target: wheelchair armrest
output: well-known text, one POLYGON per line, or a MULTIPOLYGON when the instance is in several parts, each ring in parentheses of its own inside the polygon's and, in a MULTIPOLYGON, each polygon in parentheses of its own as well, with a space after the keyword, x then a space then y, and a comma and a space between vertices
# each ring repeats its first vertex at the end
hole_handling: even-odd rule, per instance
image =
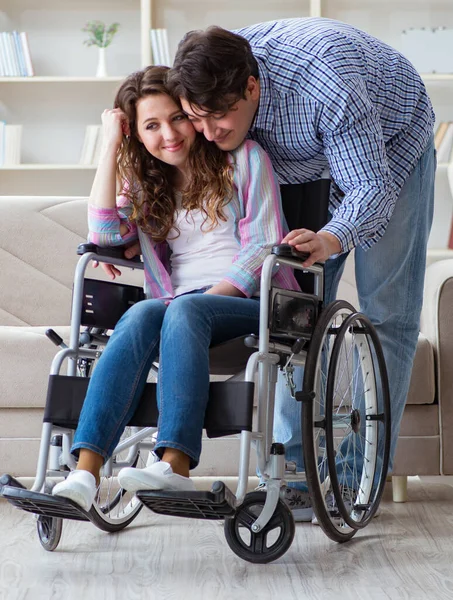
POLYGON ((308 258, 310 254, 305 252, 300 252, 294 247, 288 244, 281 244, 273 247, 272 250, 272 254, 286 258, 290 258, 299 260, 303 262, 308 258))
POLYGON ((141 263, 141 259, 139 255, 135 256, 131 259, 125 259, 124 252, 126 248, 125 246, 106 247, 100 247, 93 243, 86 242, 78 245, 77 250, 77 255, 82 255, 88 252, 92 252, 95 253, 101 257, 103 256, 105 257, 126 260, 137 263, 141 263))

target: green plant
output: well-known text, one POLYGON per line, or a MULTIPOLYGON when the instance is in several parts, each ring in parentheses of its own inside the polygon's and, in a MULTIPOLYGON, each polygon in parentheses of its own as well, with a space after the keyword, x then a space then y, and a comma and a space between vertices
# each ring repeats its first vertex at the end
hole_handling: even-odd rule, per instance
POLYGON ((83 42, 88 46, 96 45, 100 48, 105 48, 111 44, 114 35, 117 33, 119 27, 119 23, 113 23, 107 28, 106 24, 100 21, 96 20, 87 22, 82 31, 89 33, 89 38, 83 42))

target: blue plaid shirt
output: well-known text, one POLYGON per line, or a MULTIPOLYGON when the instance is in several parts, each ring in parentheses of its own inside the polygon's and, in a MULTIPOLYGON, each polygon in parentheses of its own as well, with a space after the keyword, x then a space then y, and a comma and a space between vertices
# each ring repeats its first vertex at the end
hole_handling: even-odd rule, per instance
POLYGON ((333 180, 330 209, 334 218, 323 228, 338 237, 345 252, 358 245, 366 249, 371 246, 383 235, 401 189, 427 145, 433 132, 434 114, 422 80, 414 68, 400 53, 367 34, 349 25, 328 19, 308 18, 267 22, 235 31, 248 39, 259 65, 261 93, 258 111, 248 136, 261 144, 270 156, 281 183, 295 183, 315 180, 328 166, 333 180))

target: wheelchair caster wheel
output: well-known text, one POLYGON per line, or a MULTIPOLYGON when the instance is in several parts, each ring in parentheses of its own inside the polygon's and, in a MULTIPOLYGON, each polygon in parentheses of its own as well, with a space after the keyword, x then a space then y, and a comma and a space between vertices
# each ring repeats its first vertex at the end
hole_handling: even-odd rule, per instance
POLYGON ((247 494, 243 503, 233 516, 225 519, 224 530, 227 543, 236 555, 249 562, 266 564, 273 561, 284 555, 291 545, 295 532, 294 520, 291 512, 283 501, 279 500, 273 516, 264 528, 256 533, 252 531, 252 525, 260 514, 264 506, 266 495, 262 492, 254 492, 247 494))
POLYGON ((39 516, 37 522, 37 528, 39 540, 43 548, 47 551, 51 552, 55 550, 60 542, 63 520, 60 518, 43 516, 39 516))

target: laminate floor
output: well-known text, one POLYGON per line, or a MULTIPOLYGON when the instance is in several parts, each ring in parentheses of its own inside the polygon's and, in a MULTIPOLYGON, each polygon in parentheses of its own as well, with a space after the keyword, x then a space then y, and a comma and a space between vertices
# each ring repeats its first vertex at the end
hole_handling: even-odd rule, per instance
POLYGON ((91 524, 66 522, 59 548, 53 554, 41 550, 33 517, 12 507, 4 501, 0 502, 0 600, 7 600, 246 600, 256 598, 262 600, 329 600, 338 598, 344 600, 453 599, 453 489, 450 478, 431 478, 427 480, 412 478, 409 485, 409 503, 392 504, 390 486, 385 493, 381 516, 346 544, 337 544, 328 539, 319 528, 310 524, 297 524, 294 543, 284 557, 271 565, 255 565, 243 561, 234 555, 226 544, 222 525, 218 523, 159 516, 144 510, 132 525, 119 534, 111 535, 99 531, 91 524))

